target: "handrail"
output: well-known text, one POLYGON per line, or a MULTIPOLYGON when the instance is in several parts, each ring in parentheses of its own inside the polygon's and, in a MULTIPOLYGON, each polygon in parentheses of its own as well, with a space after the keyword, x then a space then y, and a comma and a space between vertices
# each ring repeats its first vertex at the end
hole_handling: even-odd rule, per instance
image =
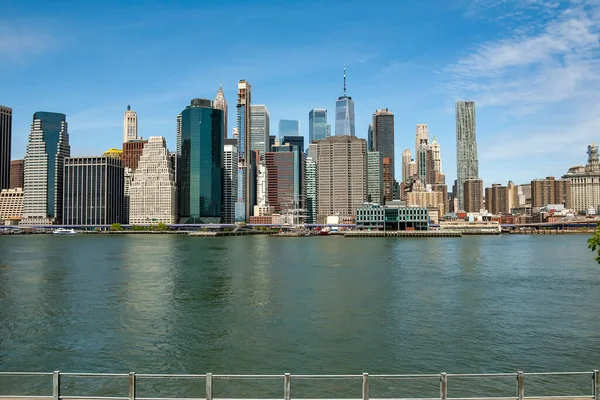
MULTIPOLYGON (((174 399, 195 400, 226 400, 226 398, 213 398, 213 385, 214 381, 237 380, 268 380, 283 379, 283 400, 292 400, 292 380, 317 380, 362 379, 362 391, 352 400, 400 400, 394 397, 382 398, 370 397, 370 380, 381 379, 413 380, 418 379, 439 379, 440 396, 435 398, 427 397, 419 397, 414 400, 519 400, 559 400, 563 399, 574 400, 578 399, 595 400, 600 400, 600 370, 594 370, 585 372, 535 372, 527 373, 520 371, 509 373, 447 373, 443 372, 438 374, 377 374, 371 375, 367 373, 357 374, 320 375, 310 374, 250 374, 157 374, 115 373, 45 372, 0 371, 0 378, 7 377, 52 376, 52 394, 39 396, 17 395, 7 395, 0 392, 0 399, 8 399, 15 400, 19 399, 86 400, 170 400, 174 399), (542 396, 525 396, 525 377, 548 376, 585 376, 590 375, 592 379, 592 395, 542 396), (448 397, 448 383, 451 379, 478 378, 507 378, 516 378, 517 383, 515 396, 504 397, 500 396, 476 397, 448 397), (200 397, 138 397, 136 393, 137 379, 192 379, 205 380, 205 397, 200 397), (128 395, 122 397, 61 395, 61 377, 76 378, 128 378, 128 395)), ((305 400, 318 400, 316 399, 301 399, 305 400)))

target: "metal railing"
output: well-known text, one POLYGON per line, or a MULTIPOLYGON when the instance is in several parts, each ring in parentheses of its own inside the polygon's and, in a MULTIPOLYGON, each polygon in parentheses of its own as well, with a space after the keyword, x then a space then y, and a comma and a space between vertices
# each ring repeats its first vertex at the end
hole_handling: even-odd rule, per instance
MULTIPOLYGON (((362 380, 362 392, 346 399, 377 400, 405 399, 420 400, 498 400, 551 399, 600 400, 600 371, 596 370, 590 372, 555 372, 525 373, 521 371, 513 373, 454 374, 450 373, 430 374, 395 375, 376 374, 372 376, 367 373, 360 375, 293 375, 289 373, 277 375, 222 375, 209 373, 205 374, 137 374, 133 372, 127 374, 111 373, 67 373, 58 371, 50 372, 0 372, 0 379, 32 377, 52 377, 51 395, 48 387, 47 395, 36 396, 16 393, 3 393, 6 387, 0 384, 0 400, 81 400, 85 399, 100 400, 158 400, 191 399, 219 400, 230 399, 259 399, 255 396, 242 396, 214 397, 214 383, 221 380, 230 382, 242 380, 256 381, 265 380, 279 380, 283 385, 282 397, 268 397, 268 399, 292 400, 292 381, 296 382, 324 380, 362 380), (580 394, 574 390, 573 395, 541 395, 525 396, 525 380, 526 376, 531 378, 574 377, 590 377, 592 382, 591 394, 580 394), (491 395, 463 397, 448 397, 449 381, 458 381, 466 378, 471 379, 483 378, 493 382, 493 386, 497 385, 499 379, 516 378, 515 396, 497 396, 491 395), (396 381, 425 380, 439 380, 439 397, 412 396, 408 397, 397 396, 371 397, 370 383, 374 381, 392 380, 396 381), (118 379, 127 384, 127 396, 67 395, 61 391, 61 383, 63 379, 81 379, 84 378, 118 379), (174 379, 185 379, 193 382, 193 396, 177 397, 170 396, 154 397, 137 397, 138 382, 143 379, 158 380, 159 387, 174 379), (203 379, 205 384, 201 384, 203 379)), ((325 396, 313 397, 311 399, 342 398, 325 396)), ((293 398, 309 399, 309 397, 298 396, 293 398)), ((548 385, 546 381, 537 386, 548 385)), ((568 383, 569 390, 573 390, 568 383)))

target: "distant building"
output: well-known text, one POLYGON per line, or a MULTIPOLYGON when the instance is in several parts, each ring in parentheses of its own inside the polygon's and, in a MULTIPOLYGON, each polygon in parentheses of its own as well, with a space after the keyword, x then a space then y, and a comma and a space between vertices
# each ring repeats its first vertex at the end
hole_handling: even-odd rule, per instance
POLYGON ((429 145, 429 141, 428 124, 418 124, 416 128, 415 158, 417 166, 417 174, 419 178, 423 183, 427 182, 427 172, 428 162, 427 158, 429 145))
POLYGON ((223 140, 227 139, 228 129, 228 106, 227 102, 225 98, 224 92, 221 83, 220 85, 213 103, 213 108, 223 111, 223 120, 224 118, 223 127, 223 140))
POLYGON ((236 204, 236 221, 241 222, 247 222, 253 211, 253 208, 256 203, 256 159, 255 154, 251 148, 251 84, 245 80, 238 81, 237 114, 238 150, 239 157, 238 170, 238 198, 236 204))
MULTIPOLYGON (((588 160, 585 167, 577 167, 571 168, 567 174, 562 178, 569 182, 569 204, 558 202, 555 204, 565 204, 565 208, 572 208, 579 212, 589 213, 589 209, 593 209, 597 214, 600 210, 600 167, 598 159, 598 146, 592 144, 588 146, 588 160)), ((532 183, 532 201, 535 190, 532 183)))
POLYGON ((312 157, 307 157, 305 165, 305 178, 306 200, 307 217, 306 220, 307 223, 317 223, 317 204, 318 200, 317 177, 317 165, 312 157))
POLYGON ((426 183, 434 185, 435 184, 445 184, 445 176, 442 171, 442 159, 440 146, 435 136, 427 148, 427 157, 426 155, 427 164, 426 183))
POLYGON ((265 157, 266 172, 267 178, 267 192, 268 204, 275 213, 290 212, 292 210, 305 208, 304 173, 305 154, 297 148, 293 146, 287 151, 276 151, 267 153, 265 157))
POLYGON ((381 154, 380 152, 373 152, 369 151, 367 154, 367 201, 375 203, 383 204, 384 195, 383 194, 383 164, 381 154))
POLYGON ((124 124, 123 143, 138 139, 138 120, 137 113, 131 110, 131 108, 128 104, 124 117, 124 124))
POLYGON ((317 142, 317 161, 318 219, 322 220, 328 216, 337 215, 342 218, 347 217, 353 217, 357 208, 367 200, 367 145, 366 140, 348 136, 336 136, 317 142))
POLYGON ((9 188, 10 184, 11 153, 12 123, 12 109, 4 106, 0 106, 0 190, 9 188))
POLYGON ((224 146, 223 142, 224 116, 222 110, 213 108, 210 100, 204 99, 192 99, 191 104, 182 111, 182 154, 180 158, 179 171, 178 200, 179 205, 180 223, 188 224, 197 223, 219 223, 221 219, 223 167, 223 158, 224 146))
POLYGON ((269 138, 269 147, 268 151, 272 151, 272 147, 275 145, 276 135, 270 135, 269 138))
POLYGON ((113 156, 65 157, 64 181, 63 225, 102 225, 116 223, 123 223, 124 201, 124 173, 121 158, 113 156))
POLYGON ((410 164, 412 160, 412 157, 411 152, 409 149, 405 149, 402 154, 402 182, 407 182, 408 178, 411 176, 409 169, 410 164))
POLYGON ((283 119, 279 121, 278 130, 278 138, 282 138, 285 136, 300 136, 299 127, 299 121, 295 120, 283 120, 283 119))
POLYGON ((225 144, 223 156, 223 197, 222 218, 222 222, 230 224, 235 222, 235 204, 237 200, 238 194, 238 149, 236 145, 232 144, 225 144))
POLYGON ((251 109, 250 113, 251 119, 251 140, 250 146, 252 151, 257 151, 262 158, 265 154, 269 150, 270 144, 270 115, 266 105, 251 105, 251 109))
POLYGON ((257 205, 253 208, 260 207, 264 207, 268 205, 268 196, 267 198, 268 191, 267 168, 265 162, 261 161, 257 167, 257 190, 256 188, 257 196, 257 205))
POLYGON ((545 179, 534 179, 531 183, 531 199, 533 207, 542 207, 548 204, 563 204, 567 208, 572 208, 571 201, 571 180, 561 179, 557 180, 553 177, 548 177, 545 179))
POLYGON ((515 191, 516 193, 515 185, 509 181, 507 186, 503 186, 499 184, 493 184, 492 187, 485 189, 485 193, 486 209, 494 215, 507 215, 511 214, 512 210, 515 206, 515 191))
POLYGON ((134 173, 130 189, 130 207, 129 224, 154 224, 163 223, 172 224, 176 223, 177 209, 177 189, 175 185, 175 177, 166 143, 164 137, 150 137, 145 146, 137 168, 134 173))
POLYGON ((467 179, 479 178, 478 169, 478 158, 476 136, 476 123, 475 102, 471 101, 456 101, 456 128, 457 170, 458 191, 456 194, 459 209, 466 208, 463 189, 467 179))
POLYGON ((182 130, 182 117, 181 113, 177 115, 176 124, 176 152, 179 157, 181 157, 181 148, 182 136, 181 138, 182 130))
POLYGON ((122 165, 124 169, 124 200, 123 223, 129 223, 130 207, 130 188, 133 175, 138 166, 139 160, 143 152, 144 146, 147 142, 147 140, 133 140, 123 143, 122 160, 122 165))
POLYGON ((312 109, 309 113, 309 143, 313 143, 315 141, 322 140, 330 136, 330 125, 327 124, 327 109, 316 109, 312 109))
POLYGON ((302 136, 284 136, 281 141, 282 146, 283 145, 288 145, 297 146, 298 149, 302 152, 304 152, 304 137, 302 136))
POLYGON ((24 164, 24 203, 22 224, 61 224, 63 207, 63 183, 64 159, 70 155, 68 128, 65 114, 45 112, 36 112, 33 117, 24 164))
POLYGON ((388 203, 394 199, 393 193, 394 189, 393 170, 393 160, 389 157, 382 157, 382 180, 383 198, 383 202, 388 203))
POLYGON ((416 230, 429 230, 429 210, 425 207, 392 207, 369 203, 365 203, 357 207, 356 212, 356 225, 358 230, 380 230, 393 231, 416 230))
POLYGON ((24 184, 24 159, 16 160, 11 161, 10 166, 10 189, 23 188, 24 184))
POLYGON ((468 213, 475 213, 479 212, 484 209, 483 199, 484 193, 483 184, 483 180, 479 179, 467 179, 463 185, 463 189, 465 204, 464 211, 468 213))
POLYGON ((415 190, 413 189, 412 191, 407 193, 407 198, 406 202, 409 207, 435 208, 439 209, 439 214, 444 215, 447 211, 446 204, 443 192, 437 191, 415 190))
POLYGON ((351 97, 347 96, 346 91, 346 70, 344 66, 344 80, 343 95, 338 98, 336 102, 335 136, 350 136, 355 137, 355 121, 354 102, 351 97))
POLYGON ((24 196, 23 189, 19 187, 14 189, 3 189, 0 193, 0 223, 8 224, 8 222, 19 221, 21 220, 23 211, 24 196))
POLYGON ((120 160, 121 162, 123 151, 120 149, 114 148, 110 148, 110 149, 104 152, 103 154, 104 156, 116 158, 120 160))
POLYGON ((395 179, 395 153, 394 130, 394 114, 387 108, 385 109, 377 110, 373 115, 373 120, 372 124, 373 128, 373 151, 378 151, 381 155, 382 159, 389 158, 391 162, 389 180, 388 185, 393 186, 395 179))

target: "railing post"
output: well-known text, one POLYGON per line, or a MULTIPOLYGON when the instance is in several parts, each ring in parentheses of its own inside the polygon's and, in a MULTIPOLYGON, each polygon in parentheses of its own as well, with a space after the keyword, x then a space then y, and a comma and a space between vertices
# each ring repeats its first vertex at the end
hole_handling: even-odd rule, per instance
POLYGON ((212 373, 207 373, 206 376, 206 400, 212 400, 212 373))
POLYGON ((284 400, 290 400, 291 398, 291 377, 290 373, 285 373, 284 378, 284 400))
POLYGON ((524 372, 522 371, 518 371, 517 374, 517 396, 518 400, 523 400, 525 396, 525 389, 524 387, 525 383, 524 376, 524 372))
POLYGON ((447 374, 444 372, 441 373, 440 382, 440 399, 442 400, 446 400, 447 398, 447 374))
POLYGON ((135 400, 136 396, 136 377, 135 372, 130 372, 128 378, 128 400, 135 400))
POLYGON ((363 373, 363 378, 362 395, 362 399, 364 400, 368 400, 369 398, 369 374, 367 373, 363 373))
POLYGON ((60 400, 60 372, 58 371, 54 371, 53 374, 53 400, 60 400))
POLYGON ((598 370, 594 370, 593 373, 593 379, 594 385, 593 389, 594 399, 596 400, 600 400, 600 371, 598 370))

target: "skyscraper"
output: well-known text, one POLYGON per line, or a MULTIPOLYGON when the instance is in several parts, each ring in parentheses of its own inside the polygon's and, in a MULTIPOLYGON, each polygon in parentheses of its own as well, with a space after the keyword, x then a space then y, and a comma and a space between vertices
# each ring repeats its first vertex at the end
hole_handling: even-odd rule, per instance
POLYGON ((478 163, 476 133, 476 121, 475 102, 471 101, 456 101, 456 128, 457 170, 457 189, 458 207, 462 210, 465 206, 465 202, 463 193, 465 180, 478 178, 478 163))
POLYGON ((12 160, 10 164, 10 189, 23 188, 24 184, 24 162, 23 158, 18 160, 12 160))
POLYGON ((411 175, 410 174, 409 167, 412 159, 412 155, 410 150, 409 149, 405 149, 402 154, 402 182, 406 182, 411 175))
POLYGON ((179 157, 181 157, 181 140, 182 140, 181 136, 182 132, 181 133, 182 125, 181 127, 182 121, 182 117, 181 113, 177 115, 176 124, 176 152, 179 157))
POLYGON ((278 136, 281 140, 285 136, 300 136, 299 129, 299 121, 295 120, 283 120, 283 119, 279 121, 278 130, 278 136))
POLYGON ((145 146, 137 168, 134 173, 130 189, 130 207, 129 224, 155 224, 162 223, 171 224, 176 223, 177 203, 177 189, 175 185, 175 177, 171 160, 164 137, 157 136, 149 138, 145 146))
POLYGON ((22 224, 60 224, 62 220, 63 198, 63 183, 64 159, 70 155, 68 128, 65 114, 46 112, 36 112, 33 116, 33 120, 25 157, 24 188, 24 206, 22 224))
POLYGON ((304 152, 304 136, 284 136, 281 140, 281 144, 284 145, 290 145, 295 146, 302 152, 304 152))
POLYGON ((298 209, 303 209, 305 205, 304 178, 304 169, 305 155, 297 146, 275 146, 272 152, 268 152, 265 157, 267 184, 267 193, 268 203, 276 213, 289 213, 293 210, 298 209))
POLYGON ((12 109, 4 106, 0 106, 0 190, 9 188, 10 184, 11 143, 12 131, 12 109))
POLYGON ((330 127, 327 123, 327 109, 317 109, 312 109, 309 113, 309 143, 327 138, 330 133, 330 127))
POLYGON ((213 103, 213 107, 223 111, 224 121, 223 136, 223 140, 227 139, 228 131, 228 107, 227 102, 225 98, 224 92, 222 88, 222 83, 220 85, 213 103))
POLYGON ((394 200, 394 189, 395 183, 393 177, 393 163, 391 157, 382 157, 382 180, 383 202, 386 203, 394 200))
POLYGON ((224 146, 223 142, 224 116, 222 110, 214 108, 210 100, 202 99, 193 99, 182 113, 182 154, 179 167, 179 203, 180 223, 219 223, 221 219, 222 193, 222 171, 224 146))
POLYGON ((416 128, 416 137, 415 150, 417 169, 417 174, 424 184, 427 180, 427 153, 429 141, 429 137, 428 128, 427 124, 418 124, 416 128))
POLYGON ((266 152, 269 151, 270 123, 270 115, 266 105, 251 105, 250 109, 251 121, 250 147, 252 151, 258 151, 260 156, 263 157, 266 152))
POLYGON ((316 223, 317 219, 317 201, 318 197, 317 182, 317 165, 312 157, 307 157, 305 165, 305 180, 306 202, 307 215, 306 222, 309 223, 316 223))
POLYGON ((340 137, 336 136, 317 142, 317 160, 318 220, 324 220, 327 216, 338 215, 342 217, 351 217, 355 215, 357 207, 367 201, 367 144, 366 140, 345 135, 340 137))
POLYGON ((231 224, 235 222, 235 205, 238 195, 238 160, 239 160, 237 144, 229 143, 225 143, 223 157, 223 197, 222 222, 225 223, 231 224))
POLYGON ((442 171, 442 165, 441 148, 435 136, 427 148, 427 171, 426 175, 427 179, 425 183, 434 185, 435 184, 445 184, 445 177, 442 171))
POLYGON ((474 213, 479 212, 484 209, 483 204, 483 197, 484 195, 483 180, 476 178, 465 180, 463 189, 464 201, 464 211, 474 213))
POLYGON ((351 97, 346 95, 346 69, 344 65, 344 83, 343 94, 336 102, 336 113, 335 136, 350 136, 355 137, 355 126, 354 103, 351 97))
POLYGON ((65 157, 64 178, 64 187, 63 224, 68 225, 100 225, 116 223, 123 223, 124 199, 124 174, 121 159, 109 156, 93 157, 65 157))
POLYGON ((369 151, 367 154, 367 201, 382 204, 384 196, 383 195, 383 164, 381 154, 380 152, 375 152, 369 151))
POLYGON ((130 141, 138 139, 138 122, 137 113, 134 111, 132 111, 130 105, 128 105, 124 117, 124 132, 123 141, 124 143, 130 141))
POLYGON ((124 200, 123 223, 129 223, 130 205, 130 188, 133 175, 138 166, 139 160, 143 152, 144 146, 147 142, 147 140, 131 140, 133 141, 123 142, 122 163, 124 170, 124 200))
POLYGON ((369 124, 367 132, 367 147, 368 151, 375 151, 374 136, 374 134, 373 123, 369 124))
POLYGON ((237 129, 239 137, 238 146, 239 155, 238 174, 238 200, 236 206, 236 221, 243 221, 247 222, 252 213, 256 197, 255 192, 255 157, 251 149, 251 84, 245 80, 238 81, 237 116, 237 129))
MULTIPOLYGON (((381 154, 382 159, 388 158, 391 163, 389 167, 390 174, 384 175, 384 179, 383 188, 392 188, 392 193, 395 180, 395 154, 394 131, 394 114, 386 108, 386 109, 377 110, 373 116, 373 149, 381 154)), ((393 198, 388 195, 391 193, 384 190, 385 201, 391 201, 393 198)))

